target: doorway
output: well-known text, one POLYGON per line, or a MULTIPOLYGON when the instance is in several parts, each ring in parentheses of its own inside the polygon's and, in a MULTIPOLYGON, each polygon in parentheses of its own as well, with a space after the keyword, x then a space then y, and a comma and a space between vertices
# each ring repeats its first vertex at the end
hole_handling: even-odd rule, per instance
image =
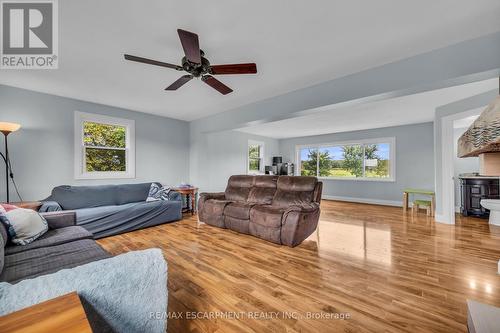
POLYGON ((482 107, 467 111, 450 115, 442 118, 441 129, 442 136, 441 140, 442 148, 442 154, 441 158, 442 166, 442 194, 443 212, 441 216, 439 216, 439 222, 450 224, 455 224, 456 203, 458 202, 456 198, 456 183, 458 180, 456 176, 455 164, 456 148, 457 143, 455 138, 456 134, 456 128, 460 126, 459 124, 475 118, 480 115, 484 108, 482 107))

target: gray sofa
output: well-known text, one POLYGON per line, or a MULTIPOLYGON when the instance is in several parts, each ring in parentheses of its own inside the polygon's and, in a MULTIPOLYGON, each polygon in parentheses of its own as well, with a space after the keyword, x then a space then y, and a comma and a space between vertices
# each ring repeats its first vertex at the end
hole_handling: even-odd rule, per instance
POLYGON ((182 219, 182 198, 180 194, 171 190, 169 194, 169 200, 162 201, 146 202, 151 183, 142 183, 140 184, 108 185, 92 186, 70 186, 66 185, 55 187, 49 197, 44 200, 39 212, 62 211, 70 210, 76 212, 76 224, 91 232, 96 239, 178 220, 182 219))
POLYGON ((151 313, 167 313, 167 267, 161 250, 157 249, 130 252, 113 257, 93 240, 93 235, 83 228, 75 225, 76 219, 75 212, 42 213, 48 223, 49 229, 42 237, 27 245, 13 245, 9 243, 4 225, 0 222, 0 316, 5 315, 52 298, 76 291, 80 297, 93 332, 98 333, 122 332, 126 333, 145 332, 164 333, 166 329, 166 318, 151 318, 151 313))
POLYGON ((112 257, 111 255, 95 242, 92 234, 83 228, 75 225, 75 212, 54 212, 42 214, 48 222, 49 230, 38 239, 28 245, 20 246, 9 243, 5 227, 0 222, 0 282, 16 283, 23 280, 55 272, 65 268, 71 268, 91 262, 112 257))

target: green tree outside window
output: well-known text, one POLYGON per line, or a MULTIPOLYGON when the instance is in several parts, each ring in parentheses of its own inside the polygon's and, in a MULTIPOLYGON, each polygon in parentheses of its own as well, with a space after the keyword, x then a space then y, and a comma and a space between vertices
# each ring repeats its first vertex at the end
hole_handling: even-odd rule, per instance
POLYGON ((300 149, 301 163, 301 175, 306 176, 335 177, 356 178, 364 177, 367 178, 386 178, 390 177, 388 152, 389 148, 389 144, 368 144, 364 145, 349 145, 333 147, 309 148, 300 149), (334 151, 334 157, 330 154, 334 151), (385 152, 380 151, 385 149, 385 152))
POLYGON ((257 172, 261 170, 261 146, 257 144, 255 145, 251 144, 248 149, 249 159, 249 171, 252 171, 257 172))
POLYGON ((85 164, 87 172, 126 172, 126 128, 122 126, 113 125, 90 122, 84 122, 83 129, 83 143, 85 147, 85 164))

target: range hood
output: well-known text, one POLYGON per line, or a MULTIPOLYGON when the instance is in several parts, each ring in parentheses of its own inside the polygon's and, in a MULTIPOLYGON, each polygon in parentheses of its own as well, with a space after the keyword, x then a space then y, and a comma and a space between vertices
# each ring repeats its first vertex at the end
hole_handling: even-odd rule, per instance
POLYGON ((500 94, 481 114, 479 117, 458 140, 458 157, 462 158, 469 157, 474 157, 478 156, 480 159, 480 174, 486 176, 500 176, 500 94))

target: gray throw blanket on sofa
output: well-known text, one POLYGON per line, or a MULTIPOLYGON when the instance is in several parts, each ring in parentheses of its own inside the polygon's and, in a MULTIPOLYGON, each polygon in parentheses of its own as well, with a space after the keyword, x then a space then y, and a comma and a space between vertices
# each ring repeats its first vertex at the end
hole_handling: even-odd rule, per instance
POLYGON ((116 332, 120 333, 151 332, 165 332, 166 328, 167 294, 167 265, 160 249, 149 249, 149 250, 129 252, 115 257, 94 262, 70 269, 64 269, 55 273, 24 280, 16 284, 0 283, 0 315, 4 315, 59 296, 76 291, 80 297, 90 323, 94 332, 116 332))
MULTIPOLYGON (((93 234, 95 239, 166 223, 182 219, 182 197, 180 193, 171 190, 167 195, 168 200, 146 202, 152 183, 140 183, 138 184, 103 185, 85 186, 75 186, 63 185, 53 188, 51 195, 43 200, 43 204, 39 211, 44 212, 63 210, 72 210, 76 212, 76 224, 83 227, 93 234)), ((161 186, 158 182, 153 184, 161 186)))

